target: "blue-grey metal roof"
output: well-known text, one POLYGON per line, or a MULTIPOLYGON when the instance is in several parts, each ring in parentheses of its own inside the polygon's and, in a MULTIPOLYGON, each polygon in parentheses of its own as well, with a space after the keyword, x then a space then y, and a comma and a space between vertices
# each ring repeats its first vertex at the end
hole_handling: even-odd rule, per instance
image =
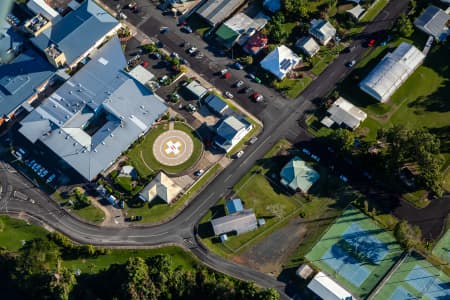
POLYGON ((217 96, 213 94, 210 94, 206 97, 205 102, 215 113, 222 114, 228 107, 227 103, 221 99, 217 96))
POLYGON ((446 25, 449 20, 450 20, 450 16, 444 11, 436 6, 431 5, 415 20, 414 24, 420 29, 428 34, 432 35, 436 38, 439 39, 443 33, 447 30, 446 25))
POLYGON ((0 65, 4 63, 8 63, 14 56, 16 51, 17 53, 21 47, 23 43, 22 39, 6 21, 5 20, 5 24, 0 25, 0 65))
POLYGON ((117 35, 97 52, 85 66, 67 81, 21 122, 22 126, 19 131, 33 143, 39 140, 70 165, 87 180, 92 180, 101 172, 110 166, 117 158, 125 150, 141 135, 149 130, 153 124, 166 110, 163 100, 127 74, 123 69, 127 64, 118 38, 117 35), (98 129, 94 132, 89 133, 85 130, 89 123, 100 117, 104 118, 98 129))
POLYGON ((31 39, 34 45, 43 51, 52 44, 55 44, 65 55, 67 63, 70 64, 84 53, 106 34, 116 27, 119 23, 115 18, 101 8, 93 0, 87 0, 76 10, 71 12, 60 21, 49 28, 36 37, 31 39))
POLYGON ((241 199, 237 198, 235 199, 233 199, 226 202, 226 206, 227 208, 228 214, 232 214, 244 210, 244 208, 241 199))
POLYGON ((47 61, 47 60, 34 50, 28 49, 9 63, 0 65, 0 116, 7 115, 15 110, 31 97, 35 95, 37 91, 36 89, 51 78, 55 70, 47 61))

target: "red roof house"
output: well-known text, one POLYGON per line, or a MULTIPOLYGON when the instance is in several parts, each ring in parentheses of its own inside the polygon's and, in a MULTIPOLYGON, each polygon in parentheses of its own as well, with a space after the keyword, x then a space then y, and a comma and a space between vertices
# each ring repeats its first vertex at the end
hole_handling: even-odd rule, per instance
POLYGON ((249 54, 254 55, 258 54, 260 50, 264 49, 267 45, 268 43, 268 39, 266 36, 259 32, 256 33, 250 37, 248 41, 243 48, 245 52, 249 54))

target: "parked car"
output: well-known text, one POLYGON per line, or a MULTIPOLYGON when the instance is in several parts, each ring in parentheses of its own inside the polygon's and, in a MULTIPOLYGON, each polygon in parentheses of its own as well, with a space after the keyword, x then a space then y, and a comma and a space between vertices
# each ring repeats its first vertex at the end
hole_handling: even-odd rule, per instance
POLYGON ((345 183, 349 182, 348 181, 348 178, 343 175, 341 175, 340 174, 339 179, 345 183))
POLYGON ((238 62, 237 61, 234 65, 234 67, 238 70, 242 70, 243 68, 243 66, 238 62))
POLYGON ((235 154, 235 158, 239 158, 245 153, 243 152, 245 151, 241 150, 235 154))
POLYGON ((253 137, 249 140, 249 144, 251 144, 251 145, 255 143, 257 143, 255 142, 259 139, 255 136, 253 137))
POLYGON ((246 94, 253 92, 253 88, 249 87, 247 87, 244 89, 244 93, 248 93, 246 94))
POLYGON ((238 89, 240 87, 245 83, 241 80, 239 80, 239 81, 235 83, 235 85, 238 89))
POLYGON ((347 53, 350 53, 357 48, 356 47, 355 45, 351 45, 347 47, 346 50, 347 53))
POLYGON ((221 70, 220 73, 223 77, 227 72, 228 74, 228 69, 225 68, 221 70))
POLYGON ((348 68, 353 68, 356 63, 356 61, 354 60, 347 62, 346 65, 348 68))
POLYGON ((169 32, 169 28, 166 26, 162 26, 164 27, 160 27, 160 33, 163 34, 167 32, 169 32))
POLYGON ((304 148, 303 147, 302 152, 309 156, 311 155, 311 153, 308 149, 304 148))
POLYGON ((160 77, 158 81, 160 82, 158 83, 162 83, 161 84, 165 82, 165 81, 169 79, 168 75, 163 75, 165 76, 160 77))
POLYGON ((126 208, 125 207, 125 201, 123 200, 122 199, 119 203, 119 207, 122 209, 126 208))
POLYGON ((160 59, 161 57, 160 53, 156 52, 152 52, 154 53, 151 53, 151 57, 155 59, 160 59))
POLYGON ((142 64, 143 67, 146 68, 148 67, 148 62, 147 61, 143 61, 142 64))
POLYGON ((193 46, 188 49, 188 53, 192 55, 197 51, 197 48, 194 46, 193 46))
POLYGON ((192 104, 188 104, 187 106, 187 110, 191 112, 195 112, 197 110, 195 106, 192 104))
POLYGON ((251 98, 256 102, 262 102, 264 98, 262 95, 257 92, 256 92, 252 94, 251 98))
POLYGON ((228 91, 225 91, 224 94, 225 96, 231 99, 234 97, 233 94, 228 91))
POLYGON ((231 77, 231 73, 229 72, 228 72, 224 74, 223 77, 225 79, 229 79, 231 77))
POLYGON ((187 26, 184 26, 180 29, 186 33, 192 33, 193 31, 191 27, 186 25, 187 26))
POLYGON ((200 175, 204 174, 205 170, 204 172, 204 169, 201 169, 197 171, 193 174, 196 176, 202 176, 200 175))
POLYGON ((375 39, 370 39, 367 44, 368 47, 373 47, 375 45, 376 41, 375 39))

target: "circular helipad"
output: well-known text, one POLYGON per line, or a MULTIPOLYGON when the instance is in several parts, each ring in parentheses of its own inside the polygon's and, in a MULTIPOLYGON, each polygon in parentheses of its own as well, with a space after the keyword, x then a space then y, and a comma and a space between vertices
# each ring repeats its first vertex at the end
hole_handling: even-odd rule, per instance
POLYGON ((186 133, 180 130, 169 130, 165 132, 158 136, 154 142, 153 147, 153 153, 156 160, 160 163, 167 166, 176 166, 181 164, 187 161, 191 156, 193 152, 194 144, 191 137, 186 133))

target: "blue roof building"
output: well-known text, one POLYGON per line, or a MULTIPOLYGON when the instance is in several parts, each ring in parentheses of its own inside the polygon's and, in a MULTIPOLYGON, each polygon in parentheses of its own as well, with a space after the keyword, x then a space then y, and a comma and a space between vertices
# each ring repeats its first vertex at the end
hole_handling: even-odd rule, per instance
POLYGON ((39 141, 52 151, 87 180, 93 180, 98 174, 106 169, 140 136, 146 133, 167 109, 161 98, 154 94, 123 70, 127 63, 123 53, 119 39, 115 36, 92 56, 90 61, 25 118, 21 122, 22 127, 18 130, 31 142, 35 143, 39 141))
POLYGON ((223 114, 228 108, 228 106, 226 102, 221 99, 217 96, 213 94, 209 94, 205 99, 204 101, 213 112, 219 115, 223 115, 223 114))
POLYGON ((12 117, 15 111, 25 103, 30 103, 36 98, 38 93, 44 88, 54 73, 55 69, 38 53, 31 49, 26 50, 8 64, 0 64, 0 124, 8 117, 12 117))
POLYGON ((5 20, 4 24, 0 25, 0 65, 10 62, 20 50, 22 46, 23 42, 21 37, 14 31, 10 24, 9 25, 5 20))
POLYGON ((278 12, 281 8, 281 0, 264 0, 263 3, 264 8, 265 8, 269 11, 273 13, 274 13, 278 12))
POLYGON ((60 21, 44 31, 36 37, 31 39, 32 43, 38 48, 45 52, 47 48, 52 47, 52 45, 64 54, 66 63, 70 66, 74 65, 90 52, 90 50, 94 48, 100 44, 106 36, 111 34, 120 27, 120 23, 108 13, 101 8, 93 0, 87 0, 81 4, 79 8, 67 15, 60 21))
POLYGON ((229 214, 233 214, 237 212, 243 211, 244 209, 241 199, 237 198, 235 199, 233 199, 226 202, 226 206, 228 213, 229 214))

